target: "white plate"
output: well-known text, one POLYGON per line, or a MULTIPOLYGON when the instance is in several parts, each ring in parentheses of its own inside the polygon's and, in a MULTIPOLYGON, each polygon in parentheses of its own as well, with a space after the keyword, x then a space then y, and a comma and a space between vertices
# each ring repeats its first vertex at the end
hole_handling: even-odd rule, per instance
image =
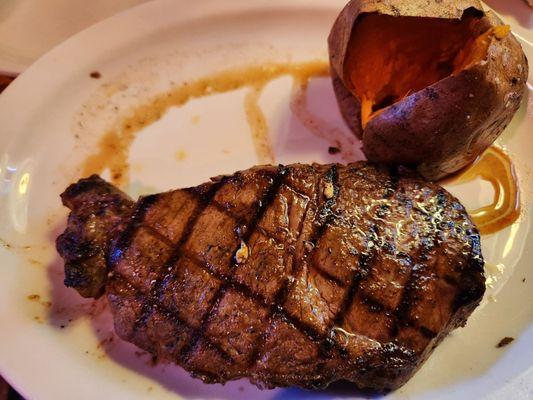
MULTIPOLYGON (((260 391, 243 380, 222 386, 202 384, 175 366, 151 366, 147 356, 137 356, 135 347, 112 338, 110 314, 102 309, 103 301, 93 305, 62 285, 62 267, 52 243, 63 227, 66 210, 61 207, 58 195, 79 173, 75 166, 93 149, 100 134, 132 105, 185 80, 234 66, 263 62, 302 61, 326 58, 326 35, 344 1, 318 0, 250 0, 184 2, 169 0, 148 3, 111 18, 75 36, 34 64, 0 96, 0 202, 0 237, 5 245, 0 248, 0 373, 29 399, 166 398, 274 399, 279 398, 345 398, 361 396, 349 391, 306 392, 295 389, 260 391), (99 71, 103 77, 99 80, 89 78, 91 71, 99 71), (38 293, 40 301, 26 298, 38 293)), ((389 396, 394 399, 414 399, 531 398, 533 387, 533 305, 531 297, 533 246, 530 218, 532 193, 531 156, 533 152, 533 99, 530 73, 529 98, 500 140, 512 155, 521 179, 524 213, 519 222, 504 231, 483 238, 483 252, 489 263, 503 265, 502 272, 492 271, 496 282, 465 328, 454 332, 406 386, 389 396), (494 346, 505 335, 517 340, 501 350, 494 346)), ((210 176, 245 168, 258 163, 242 105, 247 88, 233 92, 199 99, 172 110, 140 133, 131 151, 132 183, 127 188, 132 195, 202 183, 210 176)), ((291 79, 285 76, 270 83, 259 102, 267 118, 278 162, 342 161, 341 155, 327 155, 328 141, 311 134, 289 110, 291 79)), ((340 119, 328 78, 313 79, 309 91, 309 108, 344 140, 352 139, 340 119)), ((453 189, 468 206, 486 202, 491 192, 481 182, 453 189)), ((533 60, 533 46, 523 41, 528 57, 533 60)))
POLYGON ((0 5, 0 73, 15 75, 21 73, 42 55, 72 35, 124 9, 148 1, 146 0, 93 0, 89 1, 83 0, 1 0, 0 5))

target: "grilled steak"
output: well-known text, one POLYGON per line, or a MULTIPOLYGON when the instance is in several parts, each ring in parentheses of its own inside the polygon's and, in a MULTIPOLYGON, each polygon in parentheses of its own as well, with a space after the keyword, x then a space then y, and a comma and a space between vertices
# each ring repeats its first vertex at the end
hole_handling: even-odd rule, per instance
POLYGON ((98 297, 105 292, 114 316, 116 334, 163 360, 175 362, 205 382, 214 383, 246 377, 260 387, 296 385, 307 388, 323 387, 336 380, 353 381, 357 387, 381 390, 395 389, 407 381, 450 330, 462 325, 481 300, 485 287, 479 234, 461 204, 441 187, 427 182, 409 171, 363 163, 347 165, 302 165, 257 167, 229 176, 221 176, 201 186, 142 197, 137 203, 95 175, 70 186, 62 195, 63 203, 72 210, 66 231, 57 240, 57 249, 65 260, 66 285, 76 288, 83 296, 98 297))

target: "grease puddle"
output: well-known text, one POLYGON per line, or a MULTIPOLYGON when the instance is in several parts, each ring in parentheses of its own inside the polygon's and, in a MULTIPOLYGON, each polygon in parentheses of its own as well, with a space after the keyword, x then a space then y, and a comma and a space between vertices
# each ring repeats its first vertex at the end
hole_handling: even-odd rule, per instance
POLYGON ((474 210, 467 211, 477 226, 481 234, 486 235, 497 232, 511 225, 518 220, 521 211, 520 194, 518 180, 511 158, 500 148, 492 146, 483 153, 474 163, 465 170, 441 183, 447 183, 456 185, 471 182, 479 178, 490 183, 494 191, 494 196, 491 203, 474 210))

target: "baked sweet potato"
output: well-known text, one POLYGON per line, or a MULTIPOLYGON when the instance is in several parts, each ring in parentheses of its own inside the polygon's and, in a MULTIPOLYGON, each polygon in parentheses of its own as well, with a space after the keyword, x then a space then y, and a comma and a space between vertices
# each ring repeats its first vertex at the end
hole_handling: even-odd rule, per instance
POLYGON ((508 124, 519 107, 525 89, 528 73, 527 60, 520 45, 507 26, 492 12, 484 12, 478 0, 352 0, 339 15, 329 36, 329 51, 333 84, 342 115, 353 132, 362 140, 364 152, 369 160, 373 161, 416 166, 426 178, 435 180, 457 171, 470 163, 492 143, 508 124))

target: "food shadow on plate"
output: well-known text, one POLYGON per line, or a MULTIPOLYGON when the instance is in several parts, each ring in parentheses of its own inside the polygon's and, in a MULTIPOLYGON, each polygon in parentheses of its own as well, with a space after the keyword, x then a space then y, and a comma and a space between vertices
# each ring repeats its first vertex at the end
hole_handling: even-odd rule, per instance
POLYGON ((373 399, 375 400, 382 399, 387 395, 365 390, 362 391, 357 389, 354 384, 348 381, 338 381, 331 384, 327 389, 312 391, 308 391, 296 388, 289 388, 283 390, 272 399, 275 400, 302 400, 306 399, 313 400, 327 400, 332 398, 339 399, 351 399, 355 400, 360 399, 373 399))
MULTIPOLYGON (((106 307, 104 299, 94 300, 84 299, 74 290, 66 287, 63 282, 64 278, 64 263, 57 253, 52 262, 48 265, 47 270, 48 277, 51 284, 49 297, 51 304, 48 313, 48 320, 51 325, 59 329, 65 329, 70 324, 81 318, 86 317, 92 318, 102 313, 106 307)), ((49 234, 49 238, 52 246, 55 246, 55 240, 64 230, 66 225, 63 223, 54 227, 49 234)))
POLYGON ((365 159, 364 155, 361 150, 361 143, 347 127, 340 114, 330 78, 311 78, 306 88, 295 85, 289 98, 284 106, 284 113, 270 130, 275 154, 282 154, 283 159, 278 161, 287 163, 285 159, 292 161, 297 160, 328 163, 338 162, 343 164, 365 159))
POLYGON ((224 385, 218 384, 206 384, 190 376, 188 372, 178 366, 170 364, 160 364, 154 365, 149 354, 139 351, 135 346, 115 338, 112 344, 107 344, 105 348, 109 357, 113 360, 156 382, 166 389, 184 398, 225 399, 225 400, 238 399, 271 400, 308 399, 328 399, 333 397, 343 399, 379 399, 380 395, 357 391, 351 383, 335 383, 325 390, 315 391, 309 391, 297 388, 281 388, 270 390, 260 390, 245 379, 229 382, 224 385))

